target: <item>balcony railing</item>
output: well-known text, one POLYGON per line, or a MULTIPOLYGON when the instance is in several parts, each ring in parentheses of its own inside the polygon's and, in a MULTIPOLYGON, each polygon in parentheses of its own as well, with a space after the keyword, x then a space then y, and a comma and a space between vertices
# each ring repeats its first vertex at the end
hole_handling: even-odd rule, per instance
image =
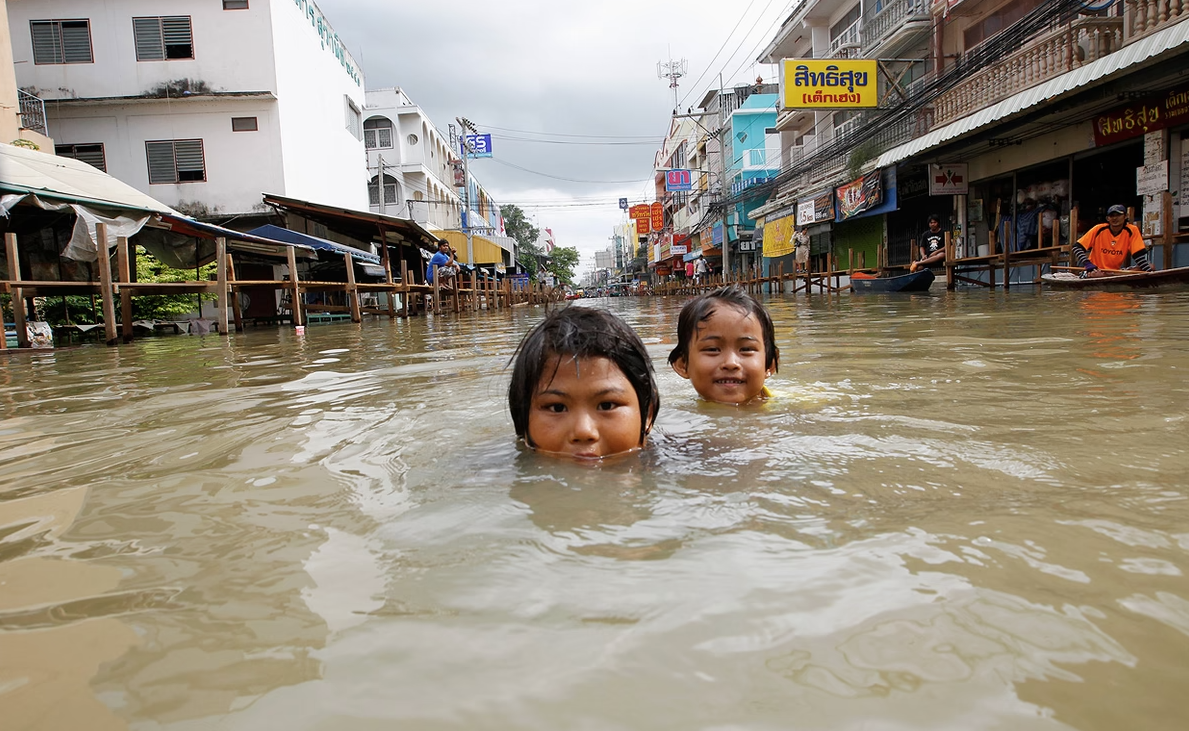
POLYGON ((1189 15, 1189 4, 1175 0, 1125 0, 1126 16, 1126 31, 1125 42, 1130 42, 1182 20, 1189 15))
POLYGON ((1120 49, 1123 42, 1123 22, 1121 18, 1103 17, 1086 17, 1039 36, 1002 60, 967 77, 940 95, 934 105, 934 124, 943 124, 977 111, 1012 95, 1087 64, 1120 49))
POLYGON ((46 122, 44 101, 38 97, 18 89, 19 106, 22 128, 37 132, 49 137, 46 122))
POLYGON ((864 22, 862 33, 866 39, 868 47, 874 47, 906 23, 917 20, 931 20, 929 0, 894 0, 884 6, 882 10, 864 22))
POLYGON ((850 25, 844 31, 831 41, 830 46, 830 57, 834 58, 845 57, 851 47, 859 48, 862 44, 862 20, 861 18, 850 25))
POLYGON ((744 164, 743 169, 751 170, 754 169, 780 169, 780 153, 779 149, 770 149, 761 148, 748 150, 744 160, 744 164))

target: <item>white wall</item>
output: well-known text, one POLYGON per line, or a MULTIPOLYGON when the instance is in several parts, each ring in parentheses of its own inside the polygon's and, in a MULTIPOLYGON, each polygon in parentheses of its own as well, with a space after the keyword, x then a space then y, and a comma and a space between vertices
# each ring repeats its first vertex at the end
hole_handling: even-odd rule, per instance
POLYGON ((108 173, 170 206, 199 201, 213 214, 243 213, 262 209, 261 192, 282 190, 284 184, 280 154, 280 136, 276 101, 259 98, 241 100, 210 98, 181 101, 156 101, 97 106, 46 104, 51 113, 50 128, 58 144, 103 143, 108 173), (202 138, 207 182, 149 185, 145 142, 150 140, 202 138), (257 117, 258 132, 232 132, 231 117, 257 117))
POLYGON ((276 91, 270 46, 269 3, 253 0, 248 10, 224 11, 219 0, 199 2, 180 0, 20 0, 7 3, 18 82, 22 87, 35 87, 42 98, 133 96, 144 94, 168 82, 184 79, 205 83, 212 91, 276 91), (93 63, 34 64, 29 20, 85 19, 90 21, 93 63), (194 58, 157 61, 136 61, 132 17, 184 15, 191 17, 194 58))
POLYGON ((284 191, 269 191, 300 199, 365 211, 369 209, 367 160, 361 133, 358 139, 348 132, 344 97, 350 97, 364 119, 365 97, 362 71, 338 41, 332 30, 318 31, 330 26, 311 0, 271 0, 282 154, 284 161, 284 191))

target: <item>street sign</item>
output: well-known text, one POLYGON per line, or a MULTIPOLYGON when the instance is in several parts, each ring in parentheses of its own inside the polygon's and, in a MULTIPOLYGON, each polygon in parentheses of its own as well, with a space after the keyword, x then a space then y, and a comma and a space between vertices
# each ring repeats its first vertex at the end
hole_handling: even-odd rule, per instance
POLYGON ((470 148, 469 152, 464 149, 460 149, 460 154, 467 155, 470 159, 485 158, 489 158, 493 157, 492 149, 491 134, 471 134, 464 137, 464 145, 470 148))
POLYGON ((692 178, 691 171, 687 169, 674 169, 666 172, 666 190, 670 192, 681 192, 692 191, 692 178))
POLYGON ((627 198, 619 198, 618 203, 620 209, 626 211, 629 207, 627 198))

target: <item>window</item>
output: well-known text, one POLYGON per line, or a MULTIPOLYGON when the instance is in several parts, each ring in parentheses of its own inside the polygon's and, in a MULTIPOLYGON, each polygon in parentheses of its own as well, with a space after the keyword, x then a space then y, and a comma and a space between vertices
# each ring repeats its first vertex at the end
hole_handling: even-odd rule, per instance
POLYGON ((836 40, 850 29, 859 20, 861 13, 861 4, 855 6, 845 15, 830 28, 830 39, 832 42, 836 40))
MULTIPOLYGON (((384 201, 385 205, 392 205, 398 203, 397 192, 397 183, 396 179, 389 175, 385 175, 383 188, 384 192, 384 201)), ((379 205, 379 189, 377 178, 373 178, 369 183, 369 196, 370 204, 374 206, 379 205)))
POLYGON ((357 139, 362 139, 362 118, 360 110, 349 97, 344 96, 345 105, 346 129, 357 139))
POLYGON ((166 16, 162 17, 147 17, 133 18, 137 61, 149 61, 194 58, 192 37, 191 20, 189 16, 166 16))
POLYGON ((407 141, 410 146, 414 146, 418 144, 418 138, 416 134, 409 134, 407 137, 407 141))
POLYGON ((232 129, 235 132, 258 131, 258 121, 256 117, 234 117, 231 119, 232 129))
POLYGON ((184 140, 146 141, 146 147, 150 184, 168 184, 190 182, 202 182, 206 180, 202 139, 184 140))
POLYGON ((55 152, 58 156, 75 159, 89 164, 102 171, 106 172, 104 146, 100 143, 92 143, 90 144, 65 144, 55 145, 55 152))
POLYGON ((1016 23, 1040 4, 1039 0, 1013 0, 964 30, 964 48, 968 52, 976 46, 1000 31, 1016 23))
POLYGON ((35 64, 93 63, 89 25, 89 20, 80 20, 40 20, 30 21, 34 60, 35 64))
POLYGON ((389 119, 376 117, 366 120, 363 125, 365 146, 368 149, 387 149, 393 147, 393 126, 389 119))
POLYGON ((223 10, 245 10, 249 8, 249 4, 248 0, 223 0, 223 10))

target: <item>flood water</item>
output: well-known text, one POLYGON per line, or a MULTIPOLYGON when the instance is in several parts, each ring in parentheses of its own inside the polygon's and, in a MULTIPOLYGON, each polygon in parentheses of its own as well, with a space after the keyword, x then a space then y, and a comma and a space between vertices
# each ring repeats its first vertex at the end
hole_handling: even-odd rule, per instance
POLYGON ((1182 729, 1189 717, 1189 390, 1189 294, 1012 292, 768 299, 783 356, 772 402, 752 411, 705 404, 665 365, 681 300, 632 298, 581 302, 619 311, 650 345, 663 395, 657 430, 645 453, 591 468, 518 450, 505 402, 509 353, 542 309, 416 319, 253 331, 232 338, 172 336, 111 348, 99 346, 0 355, 0 727, 6 729, 1182 729))

